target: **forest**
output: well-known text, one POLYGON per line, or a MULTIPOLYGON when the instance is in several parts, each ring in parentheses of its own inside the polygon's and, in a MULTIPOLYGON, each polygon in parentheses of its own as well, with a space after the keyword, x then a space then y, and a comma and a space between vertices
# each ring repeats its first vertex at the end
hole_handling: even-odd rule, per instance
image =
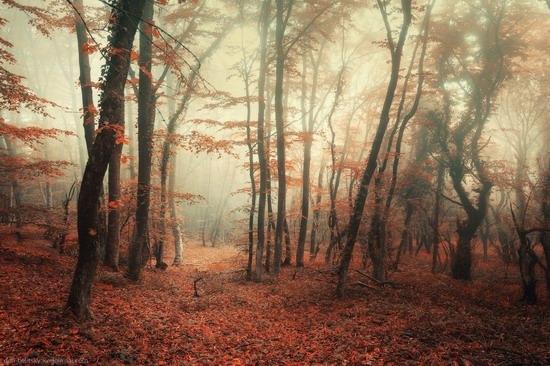
POLYGON ((199 365, 550 365, 550 29, 550 0, 0 0, 0 364, 199 365))

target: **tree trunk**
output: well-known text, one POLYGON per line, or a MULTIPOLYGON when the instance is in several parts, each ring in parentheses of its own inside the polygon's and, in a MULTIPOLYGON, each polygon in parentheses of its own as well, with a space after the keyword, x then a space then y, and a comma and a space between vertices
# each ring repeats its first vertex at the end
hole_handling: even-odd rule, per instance
POLYGON ((315 259, 316 255, 316 249, 317 243, 316 244, 317 237, 316 239, 318 228, 319 228, 320 210, 319 206, 322 200, 321 187, 322 189, 324 170, 325 172, 324 162, 325 161, 321 160, 321 164, 318 175, 317 186, 319 190, 317 194, 314 208, 313 213, 313 219, 310 237, 310 260, 315 259))
POLYGON ((443 165, 439 165, 437 179, 436 187, 434 208, 432 230, 433 228, 433 242, 432 263, 432 267, 431 269, 432 273, 436 273, 437 261, 438 263, 439 249, 440 238, 439 231, 440 220, 441 200, 441 195, 443 190, 444 180, 444 175, 445 169, 443 165))
POLYGON ((373 269, 372 276, 378 281, 382 282, 386 281, 385 274, 386 244, 383 235, 382 222, 382 178, 379 174, 375 179, 374 186, 375 204, 373 216, 371 220, 371 225, 368 237, 368 252, 373 264, 373 269))
POLYGON ((461 280, 470 280, 471 276, 472 256, 471 242, 475 234, 475 229, 473 230, 467 227, 459 227, 458 232, 458 239, 456 247, 456 250, 452 259, 452 267, 451 267, 453 278, 461 280))
MULTIPOLYGON (((93 280, 95 276, 98 259, 98 243, 97 236, 98 214, 98 202, 103 179, 110 159, 115 148, 116 134, 115 127, 102 129, 97 135, 88 160, 82 182, 78 203, 78 220, 79 250, 78 260, 67 303, 67 308, 79 317, 84 318, 91 317, 90 305, 93 280)), ((123 126, 124 91, 130 60, 130 53, 137 26, 135 19, 141 17, 145 0, 125 0, 120 3, 121 11, 113 10, 116 17, 112 30, 111 45, 113 49, 122 50, 122 52, 112 55, 109 60, 102 93, 99 125, 104 128, 110 121, 116 121, 114 126, 123 126)))
MULTIPOLYGON (((342 297, 344 293, 347 274, 351 260, 365 205, 368 194, 368 187, 375 171, 377 164, 378 154, 381 148, 386 129, 390 118, 390 112, 393 101, 398 80, 403 47, 411 20, 411 0, 402 0, 403 23, 401 29, 398 42, 395 48, 391 48, 391 59, 392 63, 390 81, 388 87, 377 130, 367 162, 367 166, 365 167, 350 219, 347 231, 347 241, 343 251, 338 273, 338 284, 336 290, 337 296, 342 297)), ((387 15, 385 9, 380 8, 383 18, 387 21, 387 15)), ((388 40, 391 39, 391 31, 387 25, 388 40)))
POLYGON ((91 80, 91 69, 88 53, 83 52, 83 47, 88 41, 88 37, 86 27, 82 18, 84 14, 83 0, 75 0, 73 2, 80 15, 74 14, 75 25, 77 38, 80 77, 79 78, 81 91, 83 111, 83 124, 88 155, 90 154, 95 136, 95 126, 94 122, 95 114, 95 110, 93 98, 93 92, 91 80))
POLYGON ((249 176, 251 188, 251 201, 249 213, 248 232, 248 252, 247 275, 248 280, 252 279, 253 250, 254 248, 254 219, 256 207, 256 184, 254 174, 254 153, 252 136, 251 125, 251 104, 250 97, 249 76, 246 72, 245 87, 247 100, 246 105, 247 112, 246 127, 246 134, 249 159, 249 176))
POLYGON ((271 0, 265 0, 262 9, 262 16, 260 34, 260 64, 258 84, 258 119, 257 126, 258 142, 258 158, 260 169, 260 180, 257 225, 257 241, 255 271, 255 280, 260 281, 262 277, 263 258, 265 234, 265 216, 267 171, 266 158, 264 146, 265 133, 264 129, 265 107, 266 109, 265 93, 267 62, 267 38, 269 30, 270 18, 271 0))
POLYGON ((120 155, 122 151, 123 143, 118 143, 114 150, 109 163, 109 170, 108 174, 109 186, 108 223, 108 230, 105 257, 105 265, 109 266, 115 271, 119 270, 118 266, 120 237, 120 218, 121 210, 119 201, 121 196, 120 183, 120 172, 121 168, 120 155))
MULTIPOLYGON (((183 248, 181 228, 181 224, 178 220, 178 217, 176 203, 174 195, 171 195, 169 202, 169 207, 171 215, 172 223, 172 232, 174 243, 175 255, 173 263, 174 266, 181 266, 183 259, 183 248)), ((177 154, 174 154, 171 158, 171 164, 172 168, 170 172, 169 181, 169 191, 174 192, 176 182, 177 162, 177 154)))
POLYGON ((282 264, 284 266, 290 266, 291 264, 291 243, 289 227, 287 218, 285 216, 284 223, 284 231, 285 251, 285 256, 284 260, 282 264))
MULTIPOLYGON (((550 229, 550 158, 548 158, 546 165, 543 169, 542 186, 542 193, 541 208, 542 214, 544 221, 544 225, 546 229, 550 229)), ((541 234, 541 239, 540 239, 544 252, 546 264, 545 279, 546 280, 547 296, 550 297, 550 234, 547 230, 541 234)), ((549 154, 548 149, 546 153, 549 154)), ((549 2, 549 8, 550 6, 550 0, 549 2)), ((549 142, 548 138, 546 141, 549 142)))
POLYGON ((298 244, 296 248, 296 267, 304 267, 304 254, 306 245, 307 225, 309 217, 309 175, 311 167, 311 148, 313 141, 313 131, 305 124, 306 111, 305 104, 306 92, 305 81, 307 68, 304 58, 304 64, 302 76, 302 131, 304 134, 304 162, 302 170, 302 202, 300 220, 300 229, 298 233, 298 244))
POLYGON ((275 100, 275 114, 277 138, 277 160, 278 182, 277 209, 277 218, 275 236, 274 259, 273 271, 276 275, 280 270, 282 258, 282 244, 284 232, 284 228, 286 205, 286 169, 284 125, 283 94, 283 84, 285 56, 283 46, 284 30, 283 17, 284 7, 283 0, 276 0, 276 32, 275 37, 276 59, 275 84, 275 90, 274 94, 275 100))
MULTIPOLYGON (((325 43, 324 41, 320 48, 317 62, 313 62, 313 68, 309 114, 306 108, 306 79, 307 63, 304 55, 303 62, 302 89, 302 130, 304 134, 304 156, 302 180, 302 194, 301 215, 296 256, 296 264, 298 268, 304 265, 304 258, 305 246, 309 216, 310 177, 311 163, 311 152, 312 148, 315 119, 313 111, 316 101, 319 71, 320 65, 325 43), (306 115, 309 117, 306 124, 306 115)), ((313 239, 310 238, 310 258, 313 258, 313 254, 315 250, 315 232, 317 229, 312 227, 311 233, 313 239)), ((316 210, 317 220, 316 226, 318 225, 319 210, 316 210)), ((320 180, 322 184, 322 174, 320 180)))
POLYGON ((133 281, 139 281, 141 274, 141 270, 149 255, 149 236, 148 238, 151 175, 154 119, 156 98, 152 91, 151 69, 152 65, 152 47, 150 25, 144 22, 152 22, 154 10, 152 0, 146 0, 143 15, 143 19, 140 24, 139 84, 138 109, 138 180, 136 214, 136 226, 129 250, 129 257, 128 276, 133 281))

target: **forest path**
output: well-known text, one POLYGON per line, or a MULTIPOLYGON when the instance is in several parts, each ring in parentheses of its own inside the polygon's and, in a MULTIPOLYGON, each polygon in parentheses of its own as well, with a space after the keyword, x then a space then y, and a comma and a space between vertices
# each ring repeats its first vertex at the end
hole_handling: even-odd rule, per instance
MULTIPOLYGON (((550 365, 550 330, 549 303, 545 299, 539 306, 525 306, 516 302, 520 293, 517 278, 484 268, 478 280, 469 283, 453 281, 446 275, 431 275, 426 258, 405 257, 401 272, 391 273, 391 279, 398 285, 379 287, 370 282, 370 289, 351 285, 345 299, 334 298, 334 275, 321 264, 311 264, 304 269, 284 268, 277 278, 267 275, 262 283, 246 282, 242 271, 245 257, 238 249, 228 246, 214 248, 191 244, 184 249, 185 266, 161 271, 147 266, 141 284, 129 283, 122 275, 100 267, 94 287, 93 308, 95 320, 78 323, 62 311, 74 268, 76 258, 59 255, 44 241, 29 235, 19 244, 13 236, 0 231, 0 365, 10 363, 14 358, 42 360, 87 360, 90 364, 175 365, 275 364, 432 365, 550 365), (202 277, 197 284, 199 297, 194 296, 193 282, 202 277)), ((367 280, 354 271, 350 283, 367 280)))

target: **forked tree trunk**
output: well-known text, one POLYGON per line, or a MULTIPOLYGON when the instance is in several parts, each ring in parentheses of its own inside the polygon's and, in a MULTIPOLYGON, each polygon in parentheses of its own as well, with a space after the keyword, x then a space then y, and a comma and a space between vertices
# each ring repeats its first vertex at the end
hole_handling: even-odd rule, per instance
MULTIPOLYGON (((342 297, 344 294, 347 275, 359 229, 362 219, 364 208, 368 194, 368 187, 376 169, 378 155, 381 148, 386 129, 388 125, 390 117, 390 112, 393 101, 398 80, 403 48, 411 21, 411 0, 402 0, 403 23, 401 29, 398 42, 391 50, 391 59, 392 63, 390 81, 388 87, 377 130, 367 162, 367 166, 365 167, 350 219, 347 231, 347 241, 343 251, 338 273, 338 284, 336 290, 337 296, 342 297)), ((380 6, 380 11, 387 24, 387 13, 384 7, 380 6)), ((387 25, 388 40, 392 38, 391 31, 387 25)), ((382 5, 379 0, 379 5, 382 5)))
POLYGON ((114 128, 109 128, 105 125, 109 122, 123 126, 124 91, 130 60, 130 53, 137 27, 135 19, 141 17, 145 0, 125 0, 120 3, 121 11, 114 10, 116 20, 113 26, 110 44, 114 50, 122 50, 111 56, 108 65, 103 88, 99 125, 104 128, 97 134, 83 177, 78 203, 78 220, 79 250, 78 259, 75 272, 67 302, 67 308, 79 317, 86 318, 91 316, 90 304, 92 292, 92 284, 95 276, 98 259, 98 242, 97 237, 98 215, 98 202, 103 179, 110 159, 115 148, 116 132, 114 128))

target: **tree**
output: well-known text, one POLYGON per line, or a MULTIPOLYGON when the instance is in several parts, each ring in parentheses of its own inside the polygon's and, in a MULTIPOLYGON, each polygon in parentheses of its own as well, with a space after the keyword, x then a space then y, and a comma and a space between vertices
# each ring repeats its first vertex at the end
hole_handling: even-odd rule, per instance
POLYGON ((269 30, 271 7, 271 0, 264 0, 262 7, 260 25, 260 52, 259 57, 260 63, 259 67, 258 90, 258 110, 257 133, 257 149, 260 173, 259 196, 258 200, 257 237, 256 257, 255 268, 255 280, 260 281, 262 277, 263 256, 265 236, 265 218, 267 191, 267 167, 265 151, 265 132, 264 128, 266 104, 265 93, 267 66, 267 39, 269 30))
POLYGON ((463 13, 455 13, 464 21, 443 30, 438 30, 437 34, 447 34, 446 39, 439 38, 438 54, 432 56, 437 61, 437 86, 441 96, 441 110, 430 112, 428 117, 434 125, 434 135, 440 147, 444 161, 448 168, 453 187, 458 199, 458 203, 466 213, 466 219, 457 219, 458 242, 452 260, 452 274, 455 279, 469 280, 471 276, 472 254, 472 241, 487 212, 490 193, 493 184, 487 164, 482 155, 482 150, 485 144, 482 135, 485 126, 493 110, 493 100, 510 71, 509 57, 517 50, 511 43, 515 35, 510 27, 503 31, 503 20, 509 9, 507 5, 495 1, 472 4, 465 9, 463 13), (466 101, 464 110, 459 109, 456 105, 458 99, 466 101), (475 187, 471 192, 469 186, 473 181, 475 187), (470 37, 462 36, 467 29, 470 37), (457 46, 461 53, 456 52, 457 46))
MULTIPOLYGON (((283 86, 285 55, 283 45, 283 41, 286 25, 284 18, 284 7, 283 0, 276 0, 276 23, 275 40, 276 56, 275 89, 274 93, 275 101, 275 117, 277 137, 277 170, 278 174, 277 215, 275 235, 274 258, 274 264, 273 268, 275 275, 279 272, 281 264, 282 252, 282 245, 286 206, 286 175, 285 166, 286 162, 285 155, 285 138, 283 113, 283 86)), ((286 21, 292 9, 293 0, 290 0, 287 6, 286 21)))
POLYGON ((140 279, 141 269, 149 257, 149 215, 152 157, 154 120, 156 109, 156 96, 153 91, 152 76, 152 45, 153 29, 151 24, 154 12, 153 0, 146 0, 143 12, 143 19, 140 24, 139 83, 138 108, 138 152, 139 156, 137 201, 136 212, 136 228, 130 245, 128 273, 130 279, 136 281, 140 279))
POLYGON ((137 28, 137 19, 141 18, 145 0, 123 0, 118 7, 113 7, 110 28, 111 37, 110 42, 111 53, 107 62, 100 102, 99 130, 96 136, 83 177, 78 202, 78 221, 79 253, 76 267, 67 302, 67 308, 77 316, 81 318, 88 318, 92 316, 90 306, 92 287, 98 261, 98 240, 97 236, 98 216, 98 202, 103 179, 110 159, 116 146, 117 138, 124 124, 123 116, 124 102, 123 95, 130 62, 131 49, 137 28))
POLYGON ((351 260, 368 193, 368 187, 376 169, 378 156, 390 117, 390 112, 394 97, 398 81, 402 55, 404 45, 412 17, 411 0, 401 0, 401 7, 403 20, 397 43, 393 39, 391 27, 388 21, 388 16, 387 3, 381 0, 377 0, 380 12, 383 18, 387 33, 387 41, 391 56, 391 74, 378 127, 369 155, 366 166, 364 170, 347 229, 347 240, 343 250, 338 272, 338 284, 336 290, 337 295, 341 297, 344 293, 347 274, 351 260))

